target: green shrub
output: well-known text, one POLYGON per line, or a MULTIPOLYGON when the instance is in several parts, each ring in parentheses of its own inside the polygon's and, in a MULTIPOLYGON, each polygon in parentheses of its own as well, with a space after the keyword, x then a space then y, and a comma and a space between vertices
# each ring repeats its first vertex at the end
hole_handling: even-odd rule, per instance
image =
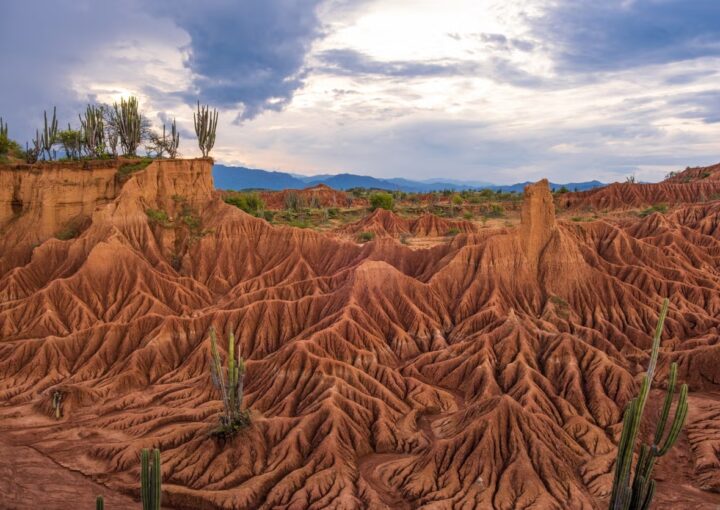
POLYGON ((249 214, 258 215, 264 210, 265 205, 261 197, 256 192, 250 192, 246 193, 234 193, 226 196, 223 200, 227 203, 235 206, 249 214))
POLYGON ((165 227, 169 226, 170 222, 168 214, 163 210, 147 209, 145 212, 148 217, 151 224, 157 224, 165 227))
POLYGON ((503 207, 498 204, 491 204, 490 209, 486 214, 487 217, 492 218, 499 218, 504 217, 505 213, 503 207))
POLYGON ((656 204, 640 212, 639 215, 641 217, 645 217, 650 215, 656 212, 663 214, 667 212, 668 208, 665 204, 656 204))
POLYGON ((451 227, 446 233, 446 236, 450 236, 451 237, 456 235, 460 233, 459 229, 455 227, 451 227))
POLYGON ((363 243, 371 241, 374 239, 375 235, 373 232, 365 231, 367 232, 361 232, 358 236, 358 240, 363 243))
POLYGON ((378 192, 370 195, 370 202, 371 210, 373 211, 379 208, 389 210, 393 210, 394 204, 394 200, 392 195, 388 193, 384 192, 378 192))

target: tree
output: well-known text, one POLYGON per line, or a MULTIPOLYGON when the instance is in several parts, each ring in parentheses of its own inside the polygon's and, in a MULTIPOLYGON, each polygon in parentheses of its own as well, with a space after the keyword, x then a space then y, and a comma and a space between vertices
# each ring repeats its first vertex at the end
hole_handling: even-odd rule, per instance
POLYGON ((150 144, 146 147, 149 152, 155 153, 156 157, 161 158, 166 152, 170 158, 175 158, 178 154, 178 150, 180 134, 177 130, 175 119, 173 119, 169 136, 166 133, 166 127, 163 123, 163 128, 162 135, 155 132, 150 132, 149 137, 150 144))
POLYGON ((72 159, 79 159, 82 155, 84 145, 83 141, 84 137, 82 130, 73 130, 69 123, 67 129, 58 132, 57 137, 58 142, 62 145, 64 151, 67 158, 72 159))
POLYGON ((218 117, 218 112, 214 108, 211 113, 209 106, 203 106, 202 109, 198 100, 197 109, 197 113, 193 113, 195 130, 198 140, 198 144, 204 158, 206 158, 214 146, 215 140, 218 117))
POLYGON ((378 192, 370 195, 370 200, 371 210, 373 211, 379 208, 389 210, 393 210, 394 206, 394 200, 391 194, 384 192, 378 192))

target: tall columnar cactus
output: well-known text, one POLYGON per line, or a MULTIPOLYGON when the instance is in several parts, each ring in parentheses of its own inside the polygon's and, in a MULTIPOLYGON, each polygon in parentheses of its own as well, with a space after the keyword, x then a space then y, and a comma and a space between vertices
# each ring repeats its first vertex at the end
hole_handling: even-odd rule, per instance
POLYGON ((83 116, 79 116, 84 139, 83 142, 89 152, 96 157, 102 156, 105 151, 105 138, 104 109, 100 106, 88 105, 83 116))
POLYGON ((245 365, 242 357, 235 357, 235 337, 231 331, 228 338, 228 351, 227 368, 223 368, 217 345, 216 332, 211 327, 210 331, 211 341, 211 374, 213 382, 220 390, 224 406, 224 413, 220 420, 221 424, 220 433, 231 434, 249 423, 249 416, 247 411, 242 409, 243 404, 245 365))
POLYGON ((141 494, 143 510, 160 510, 161 506, 161 488, 162 478, 160 456, 160 452, 157 448, 153 450, 153 457, 151 465, 149 452, 146 448, 141 451, 141 494))
POLYGON ((198 144, 203 156, 208 157, 210 150, 214 147, 218 117, 218 112, 214 108, 211 113, 209 106, 205 105, 202 109, 198 100, 197 109, 197 113, 193 113, 195 130, 198 140, 198 144))
MULTIPOLYGON (((180 141, 180 133, 178 132, 175 119, 173 119, 171 126, 170 138, 167 142, 166 148, 168 152, 170 158, 176 158, 178 154, 178 150, 180 141)), ((163 125, 163 129, 165 128, 163 125)))
POLYGON ((130 156, 134 156, 138 147, 141 143, 143 132, 143 120, 139 110, 139 104, 136 97, 130 97, 126 100, 122 97, 120 104, 114 103, 113 107, 115 127, 122 147, 125 154, 130 156))
POLYGON ((48 124, 47 112, 44 110, 44 127, 43 131, 40 135, 40 138, 42 149, 46 155, 46 158, 51 160, 53 159, 54 151, 52 151, 53 145, 57 142, 58 124, 56 116, 56 106, 53 109, 53 115, 50 123, 48 124))
POLYGON ((687 400, 688 390, 687 384, 682 385, 674 416, 667 435, 665 435, 675 390, 677 375, 677 363, 671 363, 668 386, 660 418, 651 444, 641 443, 640 449, 631 483, 631 473, 636 441, 638 436, 645 407, 657 364, 661 336, 668 309, 667 298, 663 303, 653 341, 648 370, 642 381, 639 395, 630 401, 624 413, 623 428, 619 444, 609 510, 645 510, 649 508, 654 495, 655 481, 651 478, 655 460, 667 453, 677 440, 688 412, 688 404, 687 400))
POLYGON ((3 123, 3 119, 4 118, 0 117, 0 137, 7 138, 8 136, 8 126, 7 122, 3 123))
POLYGON ((97 496, 96 501, 96 510, 104 510, 104 498, 101 496, 97 496))

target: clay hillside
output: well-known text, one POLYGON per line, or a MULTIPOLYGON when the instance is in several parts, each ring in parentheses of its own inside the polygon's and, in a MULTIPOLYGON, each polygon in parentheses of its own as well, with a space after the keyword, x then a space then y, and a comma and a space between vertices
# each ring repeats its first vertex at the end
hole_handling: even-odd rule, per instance
MULTIPOLYGON (((161 449, 163 507, 178 509, 607 509, 625 405, 638 391, 663 297, 671 300, 646 424, 657 421, 671 361, 678 362, 678 381, 689 383, 689 415, 676 446, 655 465, 657 486, 653 509, 716 509, 720 504, 720 184, 718 167, 684 173, 658 184, 619 184, 583 193, 550 194, 546 180, 528 187, 509 222, 440 217, 424 211, 410 218, 380 208, 324 231, 274 224, 229 204, 213 185, 210 160, 157 160, 142 168, 112 161, 0 165, 0 488, 2 508, 90 508, 100 493, 109 509, 138 507, 141 448, 161 449), (211 326, 223 341, 233 331, 245 364, 245 400, 251 423, 226 442, 211 435, 224 406, 211 380, 211 326), (439 237, 430 244, 405 245, 401 236, 439 237), (54 395, 62 395, 62 413, 55 417, 54 395), (359 243, 358 232, 375 233, 359 243)), ((323 203, 368 208, 325 187, 309 193, 323 203)))

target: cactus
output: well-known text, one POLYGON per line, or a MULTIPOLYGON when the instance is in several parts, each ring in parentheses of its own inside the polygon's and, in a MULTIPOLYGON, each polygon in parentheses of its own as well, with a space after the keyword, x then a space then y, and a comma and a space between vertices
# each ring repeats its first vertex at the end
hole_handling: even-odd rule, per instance
POLYGON ((96 501, 96 510, 104 510, 104 500, 102 496, 97 496, 96 501))
POLYGON ((97 107, 93 105, 88 105, 84 116, 79 116, 84 144, 89 152, 96 157, 101 157, 105 151, 105 136, 104 113, 103 107, 97 107))
POLYGON ((234 335, 231 331, 228 338, 228 352, 227 369, 223 368, 217 346, 216 332, 211 327, 210 331, 211 341, 211 357, 210 361, 212 381, 220 390, 225 412, 220 419, 220 428, 215 432, 219 435, 232 435, 249 424, 250 420, 248 411, 243 409, 245 364, 242 357, 235 358, 235 340, 234 335))
POLYGON ((139 111, 139 105, 136 97, 129 97, 127 101, 122 97, 120 104, 114 103, 113 107, 114 115, 113 114, 114 125, 121 145, 126 155, 135 156, 137 148, 140 144, 143 136, 144 122, 142 116, 139 111))
POLYGON ((202 109, 198 100, 197 107, 197 113, 193 113, 195 130, 198 140, 198 144, 203 156, 208 157, 210 150, 214 147, 215 140, 218 117, 218 112, 214 108, 211 113, 209 106, 203 106, 202 109))
POLYGON ((157 448, 153 450, 153 457, 151 465, 149 452, 146 448, 141 451, 141 494, 143 510, 160 510, 161 506, 161 497, 162 493, 161 488, 162 478, 160 456, 160 452, 157 448))
POLYGON ((31 147, 26 141, 26 145, 25 158, 26 162, 30 164, 36 163, 40 154, 41 150, 39 139, 39 132, 36 131, 36 137, 33 141, 33 146, 31 147))
POLYGON ((180 134, 177 130, 176 124, 176 120, 173 119, 171 126, 170 138, 166 145, 166 149, 168 152, 170 158, 176 158, 178 154, 178 149, 180 141, 180 134))
POLYGON ((8 127, 7 122, 3 123, 3 119, 4 118, 0 117, 0 137, 5 138, 9 137, 8 136, 8 127))
POLYGON ((52 398, 52 406, 55 412, 55 417, 58 421, 61 418, 62 414, 61 406, 62 402, 62 393, 59 391, 54 391, 52 398))
POLYGON ((53 109, 53 115, 50 124, 48 124, 47 112, 44 110, 44 127, 43 131, 40 135, 40 143, 44 152, 47 156, 47 159, 52 160, 56 153, 52 149, 57 140, 58 126, 58 122, 56 116, 56 106, 53 109))
POLYGON ((639 395, 630 401, 624 413, 623 428, 619 444, 609 510, 645 510, 649 508, 654 495, 655 483, 651 476, 656 459, 665 455, 676 442, 687 415, 688 407, 687 399, 688 391, 687 383, 682 385, 673 420, 668 432, 663 440, 674 395, 677 376, 677 363, 671 363, 668 386, 660 418, 651 444, 641 444, 631 484, 631 471, 635 446, 648 396, 656 368, 661 336, 668 309, 668 300, 664 299, 653 341, 648 370, 642 381, 639 395))

